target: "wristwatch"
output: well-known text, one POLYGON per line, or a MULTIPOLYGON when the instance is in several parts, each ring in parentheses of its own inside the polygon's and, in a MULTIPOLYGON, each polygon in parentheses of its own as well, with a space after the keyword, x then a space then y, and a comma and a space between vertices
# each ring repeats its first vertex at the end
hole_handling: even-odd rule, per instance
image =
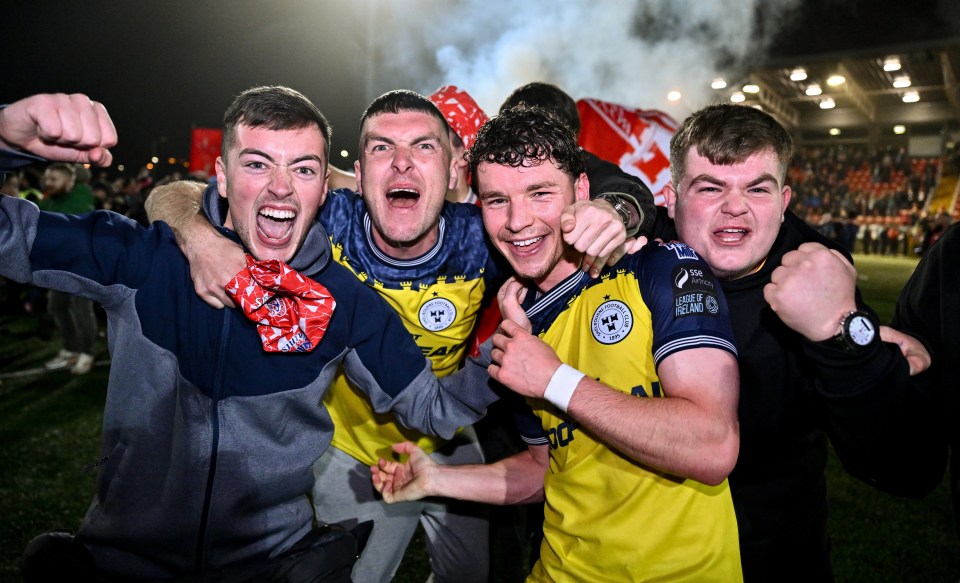
POLYGON ((631 216, 631 211, 627 204, 619 197, 615 194, 607 192, 598 194, 594 198, 594 200, 604 200, 611 204, 611 205, 620 218, 625 228, 628 229, 631 216))
POLYGON ((834 342, 846 351, 852 353, 867 350, 879 341, 879 324, 871 314, 862 310, 847 312, 840 321, 840 330, 833 338, 834 342))

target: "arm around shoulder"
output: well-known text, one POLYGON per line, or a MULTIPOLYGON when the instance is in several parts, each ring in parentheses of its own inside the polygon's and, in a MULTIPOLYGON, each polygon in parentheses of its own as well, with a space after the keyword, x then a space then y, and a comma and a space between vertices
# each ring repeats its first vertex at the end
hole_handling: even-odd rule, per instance
POLYGON ((175 230, 179 230, 190 224, 201 212, 202 195, 206 185, 200 182, 192 181, 176 181, 154 188, 145 202, 145 209, 151 222, 161 220, 165 222, 175 230))
POLYGON ((169 224, 175 235, 179 246, 190 263, 190 272, 197 294, 206 302, 216 308, 231 307, 235 306, 223 287, 246 265, 245 255, 241 247, 219 234, 201 211, 202 196, 207 184, 191 181, 179 181, 155 188, 144 205, 151 221, 161 220, 169 224))

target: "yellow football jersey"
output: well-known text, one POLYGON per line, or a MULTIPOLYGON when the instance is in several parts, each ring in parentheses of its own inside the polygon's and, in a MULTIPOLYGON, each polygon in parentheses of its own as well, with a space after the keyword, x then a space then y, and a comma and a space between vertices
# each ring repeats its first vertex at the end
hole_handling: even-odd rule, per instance
MULTIPOLYGON (((478 208, 473 205, 445 204, 441 217, 438 241, 430 251, 414 260, 397 260, 382 253, 373 243, 370 219, 360 198, 344 191, 332 191, 318 216, 332 241, 334 260, 351 270, 361 281, 375 289, 398 313, 424 355, 432 360, 434 373, 443 377, 455 371, 463 359, 481 307, 501 276, 486 240, 478 208)), ((388 459, 393 456, 391 444, 412 440, 427 452, 434 451, 445 441, 401 426, 391 414, 376 413, 365 395, 351 384, 341 371, 323 400, 336 427, 331 445, 368 465, 375 464, 380 456, 388 459)))
MULTIPOLYGON (((530 409, 539 421, 538 428, 520 426, 526 442, 550 444, 550 466, 545 478, 544 536, 539 559, 527 581, 697 581, 742 581, 736 518, 727 481, 715 487, 669 475, 638 463, 603 443, 563 412, 543 400, 529 399, 530 409)), ((641 398, 665 398, 655 367, 670 354, 692 347, 714 347, 736 353, 723 295, 709 270, 687 247, 672 244, 662 247, 654 245, 606 270, 598 281, 578 272, 526 308, 536 333, 555 350, 562 361, 616 389, 641 398)))

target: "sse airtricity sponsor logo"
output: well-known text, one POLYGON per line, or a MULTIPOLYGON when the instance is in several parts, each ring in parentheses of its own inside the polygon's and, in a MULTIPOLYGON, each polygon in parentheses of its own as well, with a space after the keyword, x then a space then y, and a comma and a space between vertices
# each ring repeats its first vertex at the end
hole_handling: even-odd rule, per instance
POLYGON ((430 300, 423 304, 419 312, 419 320, 423 328, 432 332, 437 332, 446 329, 454 322, 457 312, 456 308, 452 302, 444 298, 437 297, 430 300))
POLYGON ((591 326, 593 337, 602 344, 613 344, 619 342, 628 335, 633 326, 633 318, 632 313, 626 304, 617 300, 609 300, 599 306, 592 317, 591 326))
POLYGON ((673 278, 675 317, 679 318, 695 314, 702 314, 717 315, 719 311, 719 303, 716 296, 716 285, 711 275, 705 272, 704 268, 698 267, 684 267, 679 265, 674 267, 672 274, 673 278))

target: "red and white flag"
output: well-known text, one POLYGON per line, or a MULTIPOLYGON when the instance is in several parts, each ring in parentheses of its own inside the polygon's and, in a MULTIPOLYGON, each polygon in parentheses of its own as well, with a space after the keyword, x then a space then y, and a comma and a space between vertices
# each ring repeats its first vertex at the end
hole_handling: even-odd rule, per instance
POLYGON ((669 143, 679 124, 665 113, 655 110, 630 109, 620 105, 593 99, 581 99, 576 102, 582 123, 578 142, 583 148, 601 158, 618 165, 627 173, 637 176, 646 183, 654 195, 656 204, 664 205, 663 188, 670 181, 669 164, 669 143))

